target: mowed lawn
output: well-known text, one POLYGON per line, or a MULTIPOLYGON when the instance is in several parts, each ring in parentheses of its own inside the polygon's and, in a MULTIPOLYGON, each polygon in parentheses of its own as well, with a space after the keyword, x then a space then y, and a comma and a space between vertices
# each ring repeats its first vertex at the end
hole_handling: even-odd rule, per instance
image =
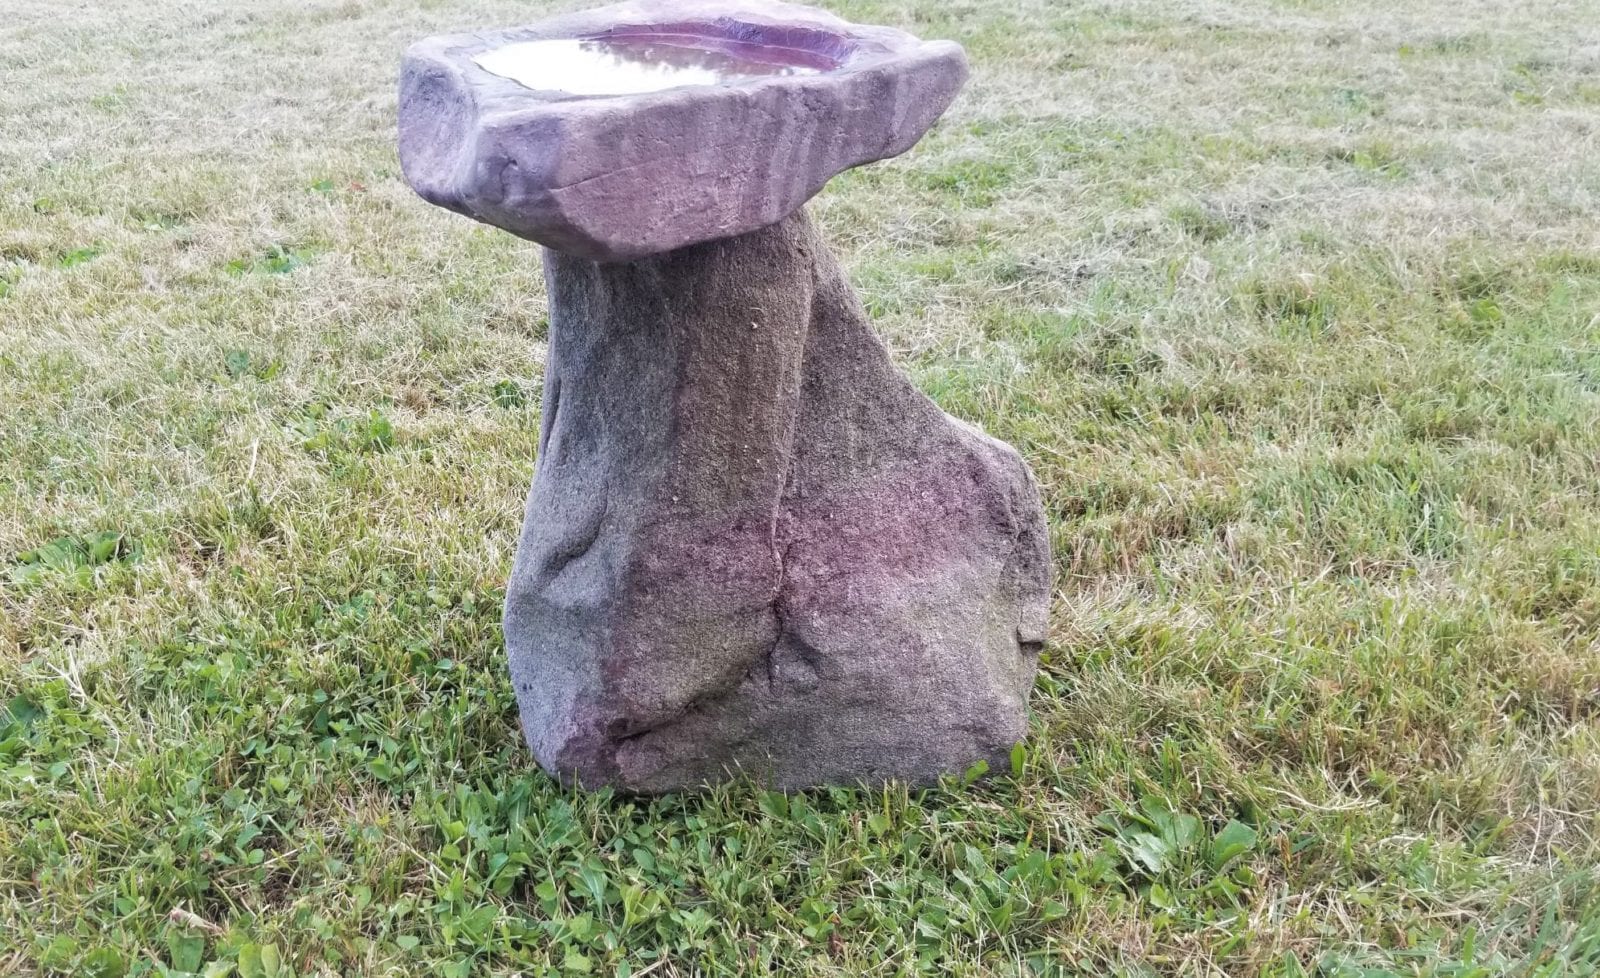
POLYGON ((838 177, 812 205, 898 361, 942 407, 1019 446, 1040 478, 1052 524, 1059 584, 1029 742, 1012 770, 973 784, 774 795, 746 785, 651 801, 565 792, 533 766, 520 740, 498 625, 502 591, 534 458, 547 320, 537 247, 425 205, 402 182, 394 150, 394 81, 403 46, 430 33, 527 21, 571 3, 383 0, 193 4, 176 0, 8 1, 0 15, 0 767, 0 973, 11 975, 807 975, 1582 976, 1600 969, 1600 6, 1583 0, 844 0, 836 12, 966 44, 974 80, 940 126, 906 157, 838 177))

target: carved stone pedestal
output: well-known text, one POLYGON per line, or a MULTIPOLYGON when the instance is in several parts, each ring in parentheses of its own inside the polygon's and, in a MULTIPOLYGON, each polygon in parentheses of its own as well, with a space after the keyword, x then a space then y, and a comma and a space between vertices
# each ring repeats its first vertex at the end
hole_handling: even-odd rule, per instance
POLYGON ((926 782, 984 759, 999 766, 1026 726, 1024 704, 1045 630, 1050 576, 1047 531, 1035 485, 1016 451, 942 412, 895 370, 823 242, 802 212, 757 231, 629 263, 601 263, 545 251, 552 329, 539 457, 508 597, 504 630, 526 736, 541 764, 566 779, 652 793, 744 774, 783 788, 895 778, 926 782))

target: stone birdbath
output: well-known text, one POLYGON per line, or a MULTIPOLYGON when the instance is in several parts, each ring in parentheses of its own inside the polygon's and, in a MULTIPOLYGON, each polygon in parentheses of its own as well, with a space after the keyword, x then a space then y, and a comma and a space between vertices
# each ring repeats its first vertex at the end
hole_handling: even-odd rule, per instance
POLYGON ((837 172, 908 151, 952 101, 968 72, 961 48, 770 0, 639 0, 512 29, 430 38, 405 54, 399 105, 399 151, 406 179, 425 200, 542 244, 551 323, 537 462, 505 605, 504 634, 525 737, 540 764, 567 783, 653 794, 743 776, 780 789, 899 780, 922 784, 986 761, 999 767, 1025 731, 1025 702, 1045 634, 1052 561, 1037 486, 1015 449, 942 412, 895 368, 803 205, 837 172))

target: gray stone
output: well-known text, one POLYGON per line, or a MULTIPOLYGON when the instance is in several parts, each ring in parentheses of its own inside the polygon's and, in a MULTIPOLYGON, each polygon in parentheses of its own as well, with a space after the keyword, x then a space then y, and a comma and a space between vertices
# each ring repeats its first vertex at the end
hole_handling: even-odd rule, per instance
POLYGON ((1035 484, 1016 451, 942 412, 895 370, 827 249, 802 212, 761 230, 622 265, 545 252, 551 335, 538 463, 508 594, 504 631, 526 736, 542 766, 570 781, 653 793, 743 774, 781 788, 890 779, 926 782, 984 760, 999 766, 1025 731, 1025 701, 1045 633, 1050 584, 1049 538, 1035 484))
POLYGON ((410 47, 403 62, 399 100, 399 152, 405 176, 420 195, 437 204, 556 249, 600 260, 626 260, 765 227, 794 211, 842 169, 904 153, 916 142, 952 101, 967 76, 961 47, 946 41, 924 42, 894 29, 850 24, 820 10, 767 0, 642 0, 556 18, 523 28, 431 38, 410 47), (802 75, 778 75, 739 84, 697 85, 604 98, 531 88, 485 69, 478 59, 510 45, 543 39, 649 37, 652 33, 697 38, 758 56, 820 63, 824 69, 802 75))
POLYGON ((507 597, 504 633, 525 735, 540 764, 569 783, 656 793, 744 775, 780 788, 901 779, 921 784, 985 761, 1000 767, 1025 729, 1025 703, 1045 633, 1052 570, 1045 522, 1035 482, 1014 449, 943 413, 895 370, 840 271, 800 207, 837 171, 907 150, 947 106, 966 75, 960 48, 769 0, 641 0, 519 29, 428 40, 409 51, 401 79, 400 154, 407 178, 425 199, 543 243, 550 308, 550 345, 537 466, 507 597))

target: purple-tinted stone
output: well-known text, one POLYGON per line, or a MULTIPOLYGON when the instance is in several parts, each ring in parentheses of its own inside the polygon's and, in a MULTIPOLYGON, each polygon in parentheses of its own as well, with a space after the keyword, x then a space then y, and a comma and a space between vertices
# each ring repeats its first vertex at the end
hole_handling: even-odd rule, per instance
POLYGON ((827 248, 802 211, 757 231, 627 263, 604 263, 547 251, 544 260, 552 315, 538 460, 507 595, 504 635, 525 736, 541 765, 567 782, 659 793, 744 775, 782 789, 897 779, 924 784, 984 761, 999 771, 1026 730, 1026 702, 1044 639, 1052 580, 1048 531, 1035 482, 1017 451, 944 413, 897 372, 827 248))
MULTIPOLYGON (((399 114, 401 163, 408 181, 426 200, 565 252, 601 261, 628 260, 763 227, 791 214, 841 170, 903 153, 917 141, 951 102, 967 76, 962 49, 949 42, 925 42, 893 29, 851 24, 817 9, 763 0, 638 0, 513 29, 427 39, 408 50, 402 70, 399 114), (534 88, 490 69, 512 45, 567 40, 592 57, 574 66, 568 90, 534 88), (685 84, 621 94, 582 94, 603 84, 605 59, 619 66, 704 72, 685 84)), ((544 48, 547 57, 571 48, 544 48)))
POLYGON ((408 53, 402 80, 400 151, 408 180, 428 200, 543 243, 551 326, 536 470, 508 588, 503 633, 526 738, 539 763, 568 783, 663 792, 743 774, 780 788, 899 779, 923 784, 983 761, 1000 768, 1026 728, 1026 704, 1050 610, 1051 556, 1039 491, 1017 451, 943 412, 898 373, 802 205, 839 170, 906 151, 945 109, 966 76, 960 48, 767 0, 643 0, 513 30, 428 40, 408 53))

